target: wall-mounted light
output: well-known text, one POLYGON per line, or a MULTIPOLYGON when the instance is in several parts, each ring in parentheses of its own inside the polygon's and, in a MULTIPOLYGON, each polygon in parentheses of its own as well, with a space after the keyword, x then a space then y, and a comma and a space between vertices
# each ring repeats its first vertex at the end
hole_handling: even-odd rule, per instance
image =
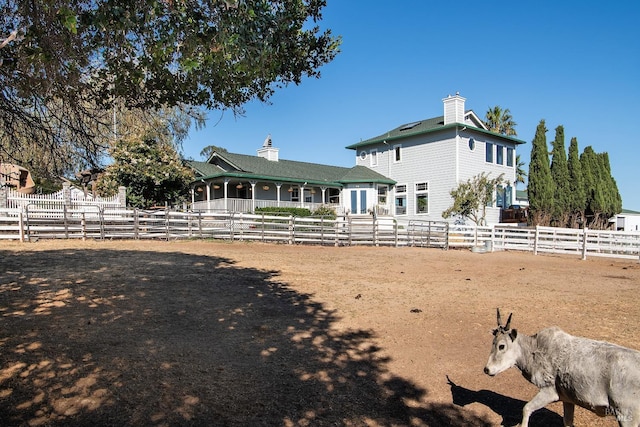
POLYGON ((269 190, 269 186, 268 185, 265 185, 261 188, 265 191, 268 191, 269 190))
POLYGON ((242 189, 243 187, 242 183, 240 183, 235 187, 238 189, 242 189))

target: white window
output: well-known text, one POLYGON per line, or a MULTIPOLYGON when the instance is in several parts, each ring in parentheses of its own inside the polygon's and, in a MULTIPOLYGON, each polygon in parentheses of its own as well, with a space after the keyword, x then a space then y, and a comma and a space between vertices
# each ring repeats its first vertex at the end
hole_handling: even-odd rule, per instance
POLYGON ((374 167, 378 165, 378 151, 374 149, 375 150, 371 150, 370 166, 374 167))
POLYGON ((507 166, 512 167, 513 167, 514 163, 514 149, 510 147, 507 147, 507 158, 506 160, 507 166))
POLYGON ((402 158, 402 146, 400 145, 394 145, 394 158, 393 162, 396 163, 397 163, 401 162, 402 158))
POLYGON ((406 212, 407 204, 407 195, 406 193, 407 189, 407 185, 396 185, 395 206, 395 215, 406 215, 407 211, 406 212))
POLYGON ((387 199, 388 187, 385 185, 379 185, 378 188, 378 204, 381 205, 386 205, 387 203, 387 199))
POLYGON ((429 187, 427 182, 415 183, 415 186, 416 214, 429 214, 429 187))

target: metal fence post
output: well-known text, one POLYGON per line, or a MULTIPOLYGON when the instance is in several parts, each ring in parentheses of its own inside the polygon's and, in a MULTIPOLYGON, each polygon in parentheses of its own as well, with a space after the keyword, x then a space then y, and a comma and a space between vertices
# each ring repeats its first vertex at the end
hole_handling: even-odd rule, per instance
POLYGON ((539 231, 539 227, 540 226, 536 225, 534 237, 534 247, 533 254, 536 255, 538 254, 538 247, 539 231))
POLYGON ((583 235, 582 256, 582 260, 586 260, 587 258, 587 233, 588 229, 589 228, 585 227, 583 229, 583 235))

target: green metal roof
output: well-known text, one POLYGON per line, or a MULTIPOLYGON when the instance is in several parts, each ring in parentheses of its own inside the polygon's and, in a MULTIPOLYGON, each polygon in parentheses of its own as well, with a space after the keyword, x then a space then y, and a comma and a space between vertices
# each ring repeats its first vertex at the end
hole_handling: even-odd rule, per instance
POLYGON ((444 116, 440 116, 432 118, 403 124, 381 135, 353 144, 346 147, 348 149, 356 149, 365 146, 380 143, 384 141, 391 141, 424 134, 450 129, 457 127, 465 127, 470 130, 490 135, 494 137, 500 138, 516 144, 523 144, 526 142, 513 137, 495 133, 481 128, 466 124, 455 123, 444 125, 444 116))
POLYGON ((340 187, 347 183, 372 182, 394 185, 394 181, 364 166, 355 166, 350 168, 287 160, 272 161, 262 157, 231 153, 221 150, 213 153, 207 162, 187 161, 187 165, 195 171, 197 180, 224 177, 300 183, 306 182, 313 185, 328 185, 340 187), (213 163, 217 157, 233 166, 233 170, 225 170, 213 163))

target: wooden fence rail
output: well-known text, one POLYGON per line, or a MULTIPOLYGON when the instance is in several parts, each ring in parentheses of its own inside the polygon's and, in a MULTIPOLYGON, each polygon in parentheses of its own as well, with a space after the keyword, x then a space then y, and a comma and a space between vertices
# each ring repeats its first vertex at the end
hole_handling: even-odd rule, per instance
POLYGON ((412 221, 402 227, 392 218, 347 216, 334 219, 220 212, 183 212, 167 210, 136 210, 87 206, 80 208, 63 207, 58 209, 29 206, 23 209, 0 209, 0 239, 17 239, 23 241, 54 238, 75 239, 156 239, 169 240, 194 238, 268 242, 290 244, 396 246, 411 246, 441 248, 471 248, 477 252, 504 250, 530 251, 535 254, 546 253, 575 255, 585 259, 591 256, 605 256, 640 260, 640 233, 544 227, 528 228, 504 225, 488 227, 463 226, 434 221, 412 221))

